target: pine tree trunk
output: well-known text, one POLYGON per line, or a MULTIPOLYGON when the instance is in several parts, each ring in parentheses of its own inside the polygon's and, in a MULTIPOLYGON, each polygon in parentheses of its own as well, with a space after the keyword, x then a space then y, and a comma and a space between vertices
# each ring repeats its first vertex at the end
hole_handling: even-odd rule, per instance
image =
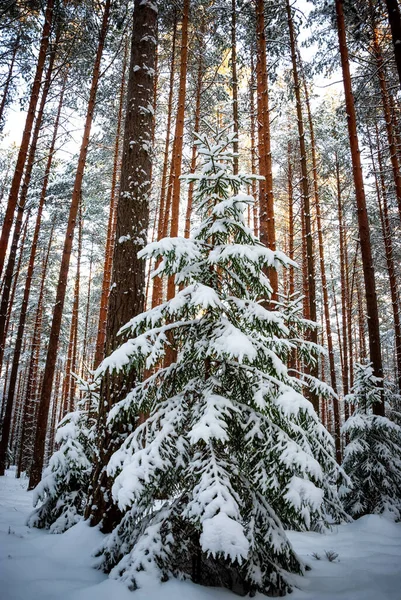
MULTIPOLYGON (((4 346, 6 338, 6 326, 7 313, 14 269, 15 265, 17 249, 22 228, 23 216, 24 212, 35 159, 37 144, 43 120, 44 111, 51 83, 51 79, 54 63, 56 53, 57 43, 55 43, 52 49, 46 74, 42 95, 33 133, 20 197, 18 205, 16 223, 14 229, 12 241, 6 269, 3 280, 3 287, 0 308, 0 357, 2 358, 4 350, 4 346)), ((2 451, 0 446, 0 473, 2 462, 2 451)))
POLYGON ((110 201, 110 208, 107 232, 102 287, 99 314, 98 328, 94 364, 94 368, 97 368, 104 356, 104 349, 106 336, 107 310, 111 280, 113 251, 115 239, 114 235, 115 231, 114 225, 116 218, 116 208, 117 200, 116 196, 120 147, 120 142, 123 112, 126 67, 128 52, 128 45, 126 45, 124 55, 120 91, 119 104, 115 142, 113 168, 110 201))
POLYGON ((87 367, 88 345, 89 318, 90 314, 91 300, 92 272, 93 268, 93 238, 92 240, 91 251, 90 255, 88 281, 87 292, 86 296, 87 298, 85 314, 85 320, 83 342, 82 349, 81 372, 81 377, 84 378, 85 374, 85 370, 87 367))
MULTIPOLYGON (((341 283, 341 301, 342 323, 342 342, 343 356, 342 373, 343 395, 345 396, 349 394, 349 380, 348 357, 347 319, 347 293, 346 276, 345 263, 346 259, 344 245, 344 238, 345 234, 343 220, 342 199, 340 175, 338 159, 336 155, 336 170, 337 192, 337 204, 339 228, 340 269, 341 283)), ((347 407, 347 403, 345 403, 345 419, 348 419, 347 407)))
MULTIPOLYGON (((202 22, 200 29, 199 52, 197 78, 196 93, 195 110, 194 133, 199 133, 201 111, 201 101, 202 85, 204 64, 203 63, 203 53, 204 47, 203 43, 204 25, 202 22)), ((189 238, 190 236, 190 230, 193 199, 193 191, 194 185, 191 180, 188 187, 188 199, 185 223, 184 237, 189 238)), ((197 148, 193 144, 190 168, 190 172, 194 174, 196 167, 197 148)), ((234 87, 233 89, 233 95, 234 93, 234 87)), ((237 169, 238 167, 238 161, 237 163, 237 169)))
MULTIPOLYGON (((290 5, 289 0, 286 0, 287 19, 289 28, 294 86, 296 100, 297 120, 300 151, 301 182, 302 204, 305 232, 306 258, 308 289, 309 318, 316 323, 317 318, 316 305, 316 291, 315 276, 314 255, 312 234, 311 219, 310 196, 307 160, 305 139, 305 135, 301 99, 301 91, 298 71, 296 42, 290 5)), ((313 394, 311 394, 311 400, 317 413, 319 410, 319 399, 313 394)), ((310 332, 310 338, 313 343, 317 343, 317 330, 313 328, 310 332)), ((318 365, 309 368, 312 376, 318 377, 318 365)))
MULTIPOLYGON (((255 125, 256 121, 255 100, 255 80, 254 53, 252 48, 251 59, 250 95, 250 125, 251 147, 251 170, 252 174, 256 174, 257 149, 256 146, 256 130, 255 125)), ((253 227, 255 236, 259 238, 259 220, 256 190, 256 182, 255 179, 252 183, 252 194, 254 199, 253 210, 253 227)))
MULTIPOLYGON (((116 239, 125 241, 115 244, 113 262, 113 284, 109 299, 106 342, 106 355, 112 351, 125 340, 117 336, 119 329, 133 317, 144 310, 145 276, 145 261, 137 258, 138 250, 146 243, 148 226, 151 161, 152 155, 150 146, 153 128, 153 110, 144 110, 140 108, 152 106, 156 47, 157 15, 153 3, 135 0, 127 97, 127 106, 124 136, 120 194, 118 205, 116 239), (133 69, 136 64, 141 69, 133 69)), ((114 450, 113 440, 105 426, 107 413, 113 404, 125 396, 135 383, 138 374, 133 371, 127 376, 107 373, 102 382, 100 397, 98 424, 99 458, 94 468, 85 517, 90 518, 91 526, 102 522, 103 531, 109 531, 119 518, 120 513, 112 503, 109 480, 105 471, 105 466, 114 450)))
POLYGON ((395 60, 397 68, 400 84, 401 85, 401 17, 399 5, 397 0, 386 0, 386 3, 388 15, 388 20, 390 25, 394 51, 395 60))
MULTIPOLYGON (((173 106, 174 83, 175 67, 176 42, 177 26, 177 18, 175 14, 173 26, 172 40, 171 61, 169 85, 169 91, 167 109, 167 118, 165 144, 163 165, 161 183, 161 191, 159 205, 159 212, 157 236, 158 241, 164 236, 167 231, 168 218, 169 210, 166 203, 167 189, 167 180, 168 162, 170 142, 172 114, 173 106)), ((162 303, 162 280, 160 276, 153 279, 152 300, 152 308, 162 303)), ((155 266, 158 267, 160 263, 160 259, 158 259, 155 266)))
POLYGON ((2 99, 0 105, 0 133, 3 129, 2 123, 8 95, 9 91, 9 87, 12 80, 13 73, 17 52, 20 46, 20 28, 17 34, 13 47, 13 51, 10 64, 8 71, 7 77, 3 87, 3 94, 2 99))
MULTIPOLYGON (((393 128, 393 122, 386 79, 385 76, 383 56, 379 44, 377 28, 372 16, 373 42, 377 68, 377 72, 381 93, 383 112, 386 128, 390 157, 392 168, 396 194, 398 210, 401 219, 401 176, 395 136, 393 128)), ((372 4, 370 0, 370 6, 372 11, 372 4)))
MULTIPOLYGON (((188 28, 190 0, 183 0, 183 12, 181 36, 180 70, 178 100, 177 114, 173 147, 172 166, 172 189, 171 214, 170 237, 178 237, 179 225, 180 191, 180 178, 182 170, 182 159, 186 92, 186 84, 188 64, 188 28)), ((175 294, 175 276, 169 276, 167 286, 167 299, 173 298, 175 294)))
POLYGON ((29 105, 20 147, 13 177, 10 189, 7 207, 4 219, 0 241, 0 277, 3 271, 4 264, 10 233, 14 218, 15 209, 17 204, 20 186, 27 155, 30 138, 36 110, 46 57, 47 50, 49 45, 53 13, 54 0, 48 0, 45 14, 41 40, 35 75, 30 97, 30 101, 29 105))
MULTIPOLYGON (((256 26, 257 48, 257 77, 258 133, 259 168, 261 175, 265 177, 264 181, 260 183, 259 206, 259 215, 260 241, 272 250, 276 248, 273 184, 271 146, 269 96, 266 53, 266 43, 264 9, 264 0, 256 0, 256 26)), ((273 292, 272 297, 273 301, 277 300, 278 284, 278 275, 276 269, 270 269, 268 273, 273 292)))
MULTIPOLYGON (((7 398, 7 404, 13 405, 15 389, 21 354, 28 308, 29 299, 35 263, 37 246, 41 224, 42 215, 47 192, 47 188, 54 152, 58 129, 60 116, 64 93, 64 85, 60 97, 60 98, 51 142, 44 176, 42 186, 32 243, 20 314, 15 345, 9 388, 7 398)), ((27 176, 30 170, 28 166, 23 188, 24 198, 21 198, 20 205, 25 204, 25 200, 29 183, 27 176)), ((3 455, 4 448, 2 443, 0 446, 0 474, 5 459, 3 455)), ((35 129, 35 133, 33 137, 32 146, 34 143, 35 135, 39 133, 40 123, 39 114, 35 129)), ((30 156, 29 165, 33 165, 35 149, 31 147, 30 156)), ((3 430, 3 436, 7 437, 6 423, 3 430)), ((47 80, 50 86, 50 73, 48 71, 47 80)), ((42 97, 42 102, 43 108, 46 98, 42 97)), ((6 448, 7 441, 6 438, 4 443, 6 448)), ((46 96, 44 91, 43 96, 46 96)))
POLYGON ((27 434, 30 425, 32 431, 34 424, 34 417, 33 419, 34 408, 33 404, 37 387, 37 375, 38 371, 37 364, 37 358, 39 354, 41 331, 43 298, 45 290, 45 285, 47 268, 53 236, 54 225, 52 225, 47 248, 42 268, 41 280, 39 290, 37 307, 32 338, 27 380, 27 388, 23 404, 23 412, 24 416, 23 420, 20 447, 20 452, 17 469, 17 475, 19 478, 22 468, 24 459, 27 455, 24 451, 27 434))
POLYGON ((66 234, 63 249, 51 329, 40 400, 38 414, 34 453, 34 459, 29 482, 29 489, 33 489, 40 481, 42 472, 47 424, 55 368, 62 316, 67 286, 68 273, 74 232, 80 198, 91 128, 100 73, 100 64, 108 27, 111 0, 106 0, 94 67, 83 136, 73 190, 66 234))
POLYGON ((236 29, 236 13, 237 11, 236 0, 231 0, 231 62, 232 80, 231 84, 232 90, 233 127, 236 138, 233 144, 234 159, 233 160, 233 173, 238 175, 239 159, 238 155, 239 147, 239 140, 238 142, 239 128, 238 101, 238 90, 237 67, 236 29))
MULTIPOLYGON (((318 234, 319 256, 321 280, 322 285, 324 316, 326 330, 331 386, 337 396, 337 388, 333 341, 329 305, 328 288, 326 271, 323 234, 321 210, 318 181, 316 149, 315 136, 307 83, 303 69, 301 59, 300 61, 301 70, 304 85, 305 101, 307 112, 310 135, 313 177, 314 199, 318 234)), ((338 400, 335 396, 333 400, 334 432, 337 462, 341 465, 341 443, 340 426, 341 428, 338 400)))
MULTIPOLYGON (((392 235, 392 231, 388 207, 386 186, 384 178, 382 156, 380 148, 380 141, 376 123, 376 139, 378 154, 378 163, 381 188, 381 200, 379 188, 377 193, 384 243, 386 259, 390 288, 393 313, 395 341, 395 348, 397 371, 398 392, 401 393, 401 321, 398 286, 395 266, 392 235)), ((375 171, 374 159, 372 153, 372 166, 375 171)), ((378 187, 377 178, 375 174, 377 187, 378 187)))
MULTIPOLYGON (((370 230, 366 204, 364 185, 356 122, 356 114, 351 79, 343 7, 343 0, 336 0, 336 15, 345 97, 346 110, 354 180, 362 261, 363 267, 365 288, 368 322, 369 344, 370 357, 373 367, 375 376, 382 378, 383 376, 378 308, 376 291, 375 276, 370 237, 370 230)), ((384 415, 384 394, 382 394, 382 401, 373 406, 375 414, 384 415)))

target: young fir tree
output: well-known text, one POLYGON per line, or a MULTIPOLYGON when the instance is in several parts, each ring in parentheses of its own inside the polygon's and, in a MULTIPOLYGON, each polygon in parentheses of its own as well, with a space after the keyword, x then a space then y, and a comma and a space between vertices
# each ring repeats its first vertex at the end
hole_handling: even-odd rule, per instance
POLYGON ((27 523, 29 527, 48 528, 53 533, 62 533, 77 523, 82 517, 86 501, 86 496, 89 484, 94 454, 96 450, 95 433, 96 416, 98 408, 98 393, 96 383, 88 383, 76 377, 83 396, 76 411, 67 414, 58 425, 56 435, 56 442, 59 446, 58 450, 53 454, 40 482, 34 491, 34 506, 41 502, 40 506, 34 510, 28 519, 27 523))
MULTIPOLYGON (((141 586, 147 576, 164 580, 172 576, 247 592, 282 594, 291 589, 289 572, 302 573, 304 568, 288 542, 279 515, 290 525, 300 528, 325 519, 326 473, 334 470, 333 445, 330 436, 321 426, 310 402, 301 394, 303 383, 289 374, 285 362, 290 345, 285 315, 265 308, 272 290, 264 271, 290 262, 282 253, 265 248, 245 225, 244 212, 254 199, 240 192, 240 187, 251 184, 252 176, 231 174, 233 136, 215 131, 213 141, 198 135, 198 151, 204 161, 202 172, 188 177, 198 184, 194 202, 201 222, 191 238, 167 238, 148 245, 140 254, 147 257, 163 257, 156 274, 173 275, 181 289, 173 299, 134 318, 124 329, 134 336, 101 363, 97 373, 143 369, 147 376, 109 414, 109 426, 138 422, 108 465, 108 473, 116 478, 111 493, 125 516, 99 550, 99 566, 134 589, 141 586), (167 350, 172 360, 163 361, 167 350)), ((329 489, 329 502, 340 514, 341 510, 335 491, 329 489)))
POLYGON ((353 483, 352 489, 344 488, 342 493, 346 510, 355 518, 372 513, 385 514, 397 520, 401 520, 401 427, 395 422, 386 417, 373 414, 374 403, 381 402, 381 394, 380 379, 374 376, 372 364, 360 364, 356 363, 355 383, 352 392, 346 399, 356 407, 354 414, 347 420, 342 429, 343 433, 349 436, 349 443, 345 449, 343 467, 353 483))

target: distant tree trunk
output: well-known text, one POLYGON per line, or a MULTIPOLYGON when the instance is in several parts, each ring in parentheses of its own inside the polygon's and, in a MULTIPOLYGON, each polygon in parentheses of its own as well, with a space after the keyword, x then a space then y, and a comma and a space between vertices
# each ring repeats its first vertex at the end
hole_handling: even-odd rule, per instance
MULTIPOLYGON (((302 206, 305 231, 306 257, 308 288, 308 296, 309 314, 312 321, 316 322, 317 318, 316 305, 316 291, 315 274, 314 255, 311 220, 310 195, 305 136, 301 99, 301 86, 298 71, 296 42, 291 10, 289 0, 286 0, 287 17, 289 30, 292 62, 292 68, 296 101, 297 119, 300 153, 302 206)), ((319 398, 312 394, 311 399, 316 411, 319 412, 319 398)), ((313 329, 310 333, 310 338, 313 343, 317 343, 317 330, 313 329)), ((311 375, 317 378, 318 374, 318 364, 310 369, 311 375)))
POLYGON ((74 299, 72 315, 72 325, 74 333, 72 347, 72 355, 68 404, 68 411, 70 412, 74 410, 74 406, 76 383, 75 375, 77 375, 78 344, 79 318, 79 303, 80 289, 81 267, 82 241, 83 220, 82 213, 82 200, 81 200, 79 212, 78 238, 77 259, 77 267, 74 291, 74 299))
MULTIPOLYGON (((381 186, 381 193, 382 199, 380 199, 380 192, 378 188, 377 175, 376 175, 377 195, 381 220, 384 243, 387 267, 389 278, 394 325, 396 362, 397 368, 397 380, 399 393, 401 393, 401 321, 398 286, 393 248, 392 232, 387 199, 387 192, 384 177, 382 156, 380 146, 380 141, 377 126, 376 124, 376 141, 378 153, 378 158, 379 174, 381 186)), ((373 168, 375 171, 373 152, 371 156, 373 168)))
POLYGON ((234 132, 236 136, 236 139, 233 144, 234 159, 233 160, 233 173, 238 175, 239 157, 238 159, 239 143, 238 139, 239 129, 238 102, 238 90, 237 67, 236 29, 236 15, 237 11, 236 0, 232 0, 231 15, 231 62, 232 80, 231 84, 232 90, 232 98, 233 120, 234 132))
POLYGON ((34 400, 37 388, 38 362, 41 335, 42 315, 43 300, 48 262, 53 238, 54 225, 52 225, 46 252, 43 262, 40 285, 31 345, 31 350, 28 369, 27 386, 23 404, 23 412, 24 416, 22 426, 20 450, 17 469, 17 477, 19 477, 23 466, 23 462, 26 457, 25 447, 28 430, 31 428, 31 434, 34 427, 34 400))
MULTIPOLYGON (((199 132, 201 114, 201 101, 202 85, 204 64, 203 63, 203 52, 204 46, 203 41, 204 29, 204 25, 202 22, 200 29, 199 53, 196 90, 195 113, 194 134, 199 132)), ((193 195, 194 185, 191 180, 188 187, 188 198, 185 225, 184 236, 188 239, 190 236, 190 230, 193 201, 193 195)), ((191 173, 195 173, 196 165, 197 147, 193 144, 190 168, 191 173)))
MULTIPOLYGON (((153 3, 140 0, 135 0, 131 46, 131 54, 127 92, 127 106, 124 135, 120 196, 118 204, 116 238, 118 242, 114 247, 112 286, 109 299, 106 342, 106 354, 112 352, 124 340, 116 335, 123 324, 144 310, 145 292, 145 261, 137 257, 138 250, 146 244, 149 216, 150 177, 152 154, 150 146, 153 128, 153 110, 142 108, 152 106, 154 85, 154 73, 156 49, 157 14, 153 3)), ((134 384, 138 374, 132 371, 129 376, 107 373, 102 381, 100 397, 98 424, 99 456, 94 468, 85 517, 90 519, 91 526, 101 523, 102 530, 109 532, 119 518, 120 513, 112 503, 109 481, 105 467, 114 449, 113 437, 106 427, 106 416, 112 405, 126 395, 134 384)))
MULTIPOLYGON (((64 94, 64 85, 60 97, 60 98, 49 151, 41 192, 35 226, 32 242, 30 255, 18 326, 8 393, 7 398, 7 402, 12 407, 14 400, 14 396, 17 379, 17 375, 19 367, 27 314, 32 281, 35 264, 37 246, 41 224, 42 215, 47 192, 47 188, 54 152, 64 94)), ((20 206, 25 204, 25 200, 29 183, 27 176, 31 171, 28 167, 23 187, 23 192, 24 196, 20 201, 20 206)), ((35 128, 32 145, 39 132, 41 119, 38 118, 35 128)), ((30 151, 30 155, 28 164, 33 165, 35 150, 34 146, 30 151)), ((0 474, 4 459, 3 455, 4 449, 0 444, 0 474)), ((2 434, 6 437, 8 432, 5 424, 2 434)), ((44 107, 46 97, 42 97, 41 108, 44 107)), ((48 85, 50 85, 50 74, 48 71, 47 78, 48 85)))
POLYGON ((6 105, 9 91, 9 87, 12 80, 13 73, 17 52, 20 46, 20 36, 21 26, 18 32, 13 46, 13 50, 11 59, 6 80, 3 87, 3 94, 2 99, 0 103, 0 133, 3 128, 2 124, 4 112, 6 105))
POLYGON ((114 152, 113 170, 110 199, 110 208, 106 240, 103 277, 99 315, 98 330, 96 344, 94 364, 94 368, 97 368, 104 356, 104 348, 106 336, 107 310, 110 289, 112 269, 112 261, 115 238, 115 229, 114 225, 116 218, 116 209, 117 199, 116 195, 118 175, 118 169, 120 153, 120 142, 123 114, 123 110, 125 86, 125 77, 128 52, 128 44, 125 49, 123 62, 117 123, 114 152))
MULTIPOLYGON (((266 43, 264 9, 264 0, 256 0, 256 26, 257 48, 257 93, 258 115, 258 138, 259 166, 260 174, 266 178, 260 184, 259 207, 260 241, 272 250, 276 249, 275 219, 274 210, 273 183, 270 126, 270 120, 269 97, 266 52, 266 43)), ((269 269, 268 273, 272 289, 272 301, 277 300, 278 284, 278 275, 276 269, 269 269)))
POLYGON ((83 340, 82 350, 81 371, 81 377, 85 377, 85 370, 87 366, 88 344, 89 318, 90 314, 91 300, 92 270, 93 270, 93 238, 92 243, 89 264, 88 284, 86 298, 87 296, 85 315, 85 320, 83 340))
POLYGON ((386 3, 388 15, 388 20, 390 25, 391 31, 394 50, 395 60, 398 72, 399 79, 401 84, 401 17, 400 10, 398 0, 386 0, 386 3))
MULTIPOLYGON (((289 224, 288 229, 288 255, 291 260, 294 260, 295 253, 294 249, 295 245, 294 244, 295 237, 294 230, 294 208, 293 185, 292 156, 292 145, 289 140, 287 148, 287 162, 288 194, 288 220, 289 224)), ((291 298, 295 292, 295 286, 294 267, 290 266, 289 269, 289 294, 291 298)))
MULTIPOLYGON (((382 378, 383 376, 378 308, 376 291, 375 276, 370 237, 370 230, 366 204, 364 185, 356 122, 356 116, 351 79, 343 7, 343 0, 335 0, 338 34, 344 86, 346 110, 354 180, 362 261, 364 276, 368 324, 370 359, 372 363, 375 376, 382 378)), ((384 415, 384 394, 382 394, 382 401, 374 405, 373 409, 376 415, 384 415)))
MULTIPOLYGON (((19 256, 17 266, 13 275, 13 279, 10 297, 8 305, 8 311, 4 329, 6 336, 8 333, 16 291, 17 284, 21 270, 22 260, 23 260, 26 237, 29 218, 29 211, 28 213, 23 230, 19 251, 19 256)), ((2 368, 3 360, 4 356, 5 344, 0 346, 0 369, 2 368)))
POLYGON ((0 242, 0 277, 3 270, 8 243, 11 229, 17 204, 20 186, 27 155, 30 138, 35 115, 46 57, 47 50, 49 45, 53 13, 54 0, 48 0, 45 14, 41 40, 35 75, 33 84, 30 96, 30 100, 23 133, 20 147, 13 177, 9 193, 8 203, 4 219, 0 242))
MULTIPOLYGON (((317 166, 316 147, 314 128, 311 109, 310 105, 309 92, 301 60, 300 63, 304 86, 305 100, 307 111, 310 136, 313 176, 314 198, 318 235, 319 255, 321 279, 323 296, 324 320, 325 320, 331 385, 337 396, 337 388, 333 341, 329 305, 329 301, 325 259, 321 209, 319 192, 317 166)), ((341 464, 341 453, 340 416, 338 403, 338 399, 334 396, 333 401, 334 433, 337 463, 341 464)))
MULTIPOLYGON (((10 385, 12 381, 11 378, 14 374, 12 368, 7 394, 7 398, 4 403, 4 393, 3 396, 3 406, 5 409, 2 425, 0 448, 0 476, 4 475, 6 466, 8 445, 9 441, 11 422, 13 403, 9 398, 10 385)), ((15 277, 12 296, 14 295, 18 276, 20 271, 27 230, 29 214, 25 222, 22 235, 19 260, 16 272, 14 276, 15 277)), ((0 359, 3 360, 3 352, 0 359)), ((11 307, 10 305, 10 315, 11 313, 11 307)), ((14 366, 14 360, 13 362, 13 368, 14 366)))
MULTIPOLYGON (((188 28, 190 0, 183 0, 183 12, 181 36, 180 74, 179 81, 178 104, 173 146, 172 167, 172 189, 171 216, 170 237, 178 237, 179 225, 180 191, 180 178, 182 170, 182 158, 184 131, 185 103, 186 99, 186 84, 188 64, 188 28)), ((167 286, 167 298, 172 299, 175 294, 175 276, 169 276, 167 286)))
MULTIPOLYGON (((252 174, 256 174, 256 168, 257 154, 255 128, 256 121, 255 98, 255 81, 254 52, 252 48, 251 57, 251 66, 250 89, 250 125, 251 147, 251 170, 252 174)), ((252 183, 252 194, 254 198, 253 211, 253 227, 255 236, 259 238, 259 220, 257 199, 256 190, 256 183, 255 179, 252 183)))
POLYGON ((111 0, 106 0, 94 66, 85 124, 73 190, 68 221, 61 262, 49 342, 38 413, 38 422, 36 432, 34 455, 34 460, 30 474, 29 489, 33 489, 40 481, 42 472, 47 424, 58 346, 64 304, 67 285, 68 274, 74 231, 81 192, 90 134, 100 73, 100 64, 108 27, 111 0))
MULTIPOLYGON (((9 298, 13 273, 15 265, 17 249, 21 232, 24 212, 35 159, 37 144, 43 120, 45 106, 50 88, 53 69, 57 45, 57 42, 52 49, 46 74, 41 100, 36 119, 33 133, 23 182, 19 201, 17 209, 17 217, 14 229, 11 247, 3 280, 3 287, 0 308, 0 357, 2 357, 6 336, 6 331, 5 327, 9 302, 9 298)), ((0 473, 2 461, 0 448, 0 473)), ((23 332, 24 323, 21 327, 23 332)))
MULTIPOLYGON (((397 150, 395 134, 393 128, 393 122, 386 79, 385 76, 383 56, 380 48, 376 24, 372 16, 372 23, 374 50, 377 67, 377 71, 381 93, 383 111, 387 135, 390 157, 392 168, 399 214, 401 219, 401 176, 397 150)), ((370 6, 373 13, 372 1, 370 1, 370 6)), ((401 38, 399 45, 401 44, 401 38)))
MULTIPOLYGON (((157 240, 161 240, 164 235, 164 231, 167 231, 169 208, 166 203, 167 189, 167 178, 169 150, 170 146, 171 127, 173 104, 174 86, 175 64, 177 26, 177 17, 175 13, 174 20, 172 38, 171 60, 169 84, 169 91, 167 109, 167 118, 165 144, 163 165, 161 183, 161 191, 159 205, 159 212, 157 236, 157 240)), ((152 307, 159 305, 162 301, 162 277, 157 277, 153 279, 152 300, 152 307)), ((161 259, 156 260, 156 267, 158 267, 161 259)))
MULTIPOLYGON (((344 240, 345 232, 343 221, 342 196, 339 164, 337 154, 336 157, 336 170, 337 192, 337 205, 338 211, 339 233, 340 270, 341 280, 341 302, 342 324, 342 340, 343 358, 342 373, 343 395, 345 396, 349 394, 349 380, 348 357, 347 319, 347 293, 346 274, 344 240)), ((347 408, 348 406, 345 402, 345 419, 348 418, 347 408)))

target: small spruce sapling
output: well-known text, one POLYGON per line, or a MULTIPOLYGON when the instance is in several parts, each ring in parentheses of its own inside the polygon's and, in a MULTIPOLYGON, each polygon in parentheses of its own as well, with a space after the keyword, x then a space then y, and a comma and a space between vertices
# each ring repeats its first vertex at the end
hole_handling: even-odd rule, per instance
MULTIPOLYGON (((304 568, 289 543, 280 520, 281 512, 288 523, 309 526, 312 518, 324 520, 325 472, 316 457, 332 464, 332 443, 309 403, 302 394, 303 382, 289 374, 285 362, 290 344, 285 314, 265 308, 272 292, 265 270, 292 263, 280 252, 264 248, 245 223, 244 210, 254 200, 239 189, 250 184, 253 176, 231 174, 232 154, 228 149, 234 137, 216 130, 212 141, 198 135, 198 150, 204 161, 202 172, 187 177, 196 183, 195 205, 201 222, 190 238, 168 238, 149 244, 140 254, 144 257, 162 257, 156 275, 173 275, 181 289, 173 299, 134 318, 123 329, 134 336, 104 360, 97 373, 143 369, 149 375, 110 411, 108 422, 112 426, 148 415, 128 436, 108 465, 108 473, 115 478, 112 494, 125 516, 98 551, 99 566, 135 590, 149 576, 163 580, 173 576, 247 592, 280 595, 292 589, 288 572, 302 573, 304 568), (173 362, 162 365, 168 347, 173 362)), ((339 503, 333 491, 333 502, 339 503)))
POLYGON ((95 447, 95 426, 98 403, 98 397, 97 384, 93 382, 86 382, 75 376, 78 380, 80 391, 84 393, 76 411, 66 414, 57 426, 56 437, 56 443, 59 447, 52 456, 40 482, 34 491, 33 501, 35 506, 41 502, 39 506, 32 512, 27 521, 28 526, 49 529, 51 533, 62 533, 74 525, 82 518, 90 477, 95 447))
POLYGON ((343 467, 351 479, 353 487, 343 487, 342 492, 345 509, 355 518, 368 514, 385 514, 396 520, 401 520, 401 427, 395 422, 386 417, 373 414, 373 405, 381 400, 381 379, 374 376, 371 363, 367 364, 356 364, 355 382, 351 394, 345 399, 355 406, 355 412, 346 422, 342 429, 343 433, 349 436, 349 442, 345 449, 343 467))

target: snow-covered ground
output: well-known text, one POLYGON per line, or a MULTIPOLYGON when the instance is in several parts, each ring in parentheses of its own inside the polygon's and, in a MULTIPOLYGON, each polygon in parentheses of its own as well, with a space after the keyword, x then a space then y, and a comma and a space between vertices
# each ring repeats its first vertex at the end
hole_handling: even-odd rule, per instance
MULTIPOLYGON (((134 592, 129 592, 122 584, 108 579, 105 575, 91 567, 92 561, 91 552, 99 544, 101 533, 81 522, 63 535, 51 535, 46 532, 27 528, 24 522, 31 509, 32 495, 26 491, 26 480, 15 480, 13 471, 8 471, 6 477, 0 477, 0 600, 234 600, 239 597, 227 591, 201 587, 190 583, 171 581, 134 592)), ((401 524, 395 524, 381 517, 370 515, 351 524, 340 526, 327 535, 293 532, 289 534, 296 550, 312 568, 304 578, 295 578, 299 588, 290 596, 291 600, 401 600, 401 524), (337 552, 338 557, 333 563, 327 559, 326 552, 337 552), (319 555, 320 561, 311 555, 319 555)))

